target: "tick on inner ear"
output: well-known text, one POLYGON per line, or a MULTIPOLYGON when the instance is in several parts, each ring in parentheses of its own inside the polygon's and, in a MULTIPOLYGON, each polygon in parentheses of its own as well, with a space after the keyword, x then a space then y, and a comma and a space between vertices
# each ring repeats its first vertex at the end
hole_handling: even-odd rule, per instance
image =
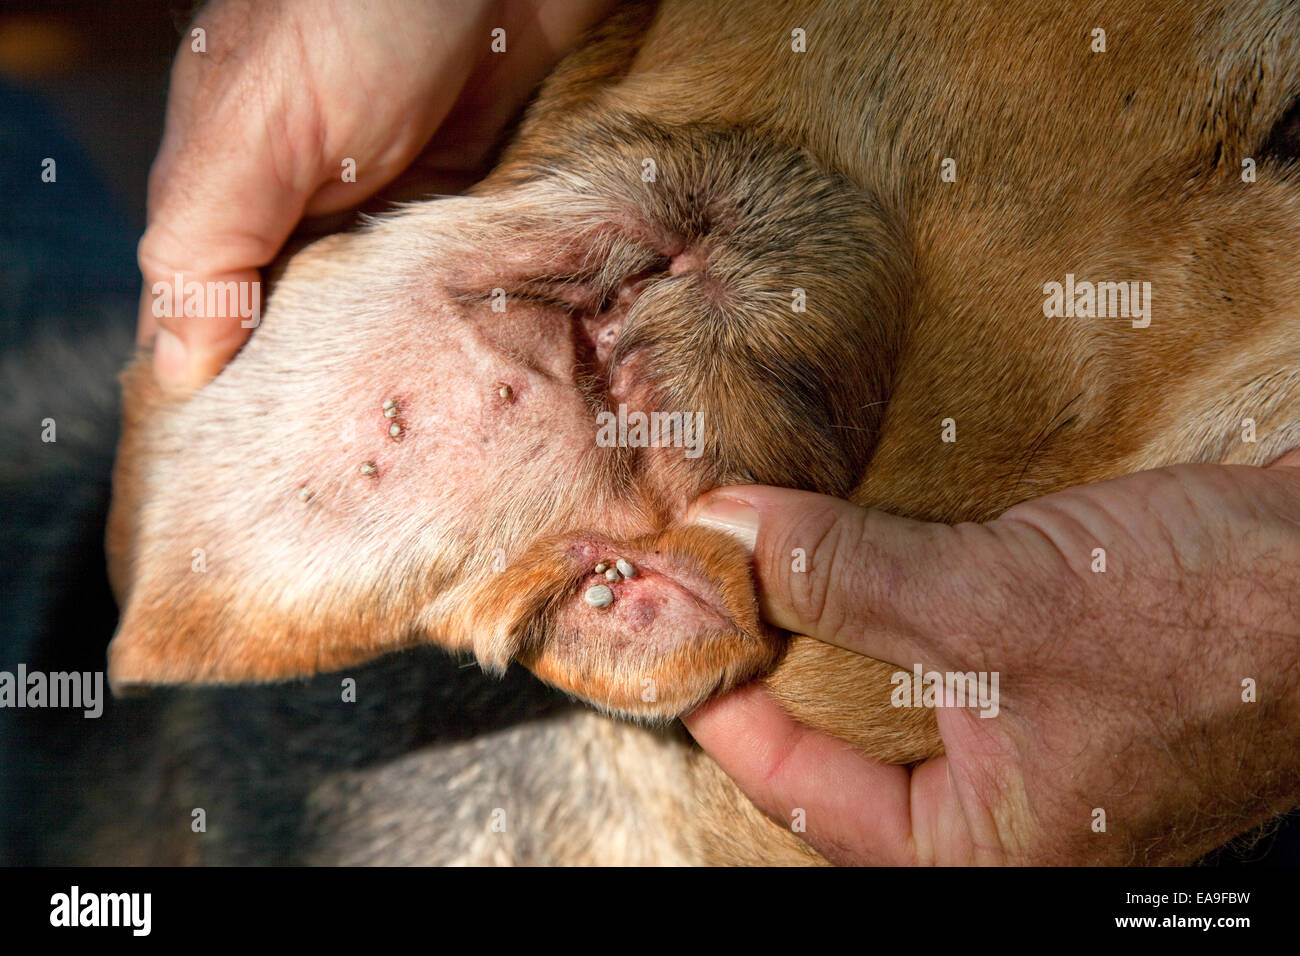
POLYGON ((514 394, 512 387, 508 384, 504 382, 498 382, 496 384, 498 396, 507 402, 513 402, 514 394))
POLYGON ((364 476, 370 477, 375 475, 377 472, 377 467, 374 461, 364 461, 359 467, 359 472, 364 476))

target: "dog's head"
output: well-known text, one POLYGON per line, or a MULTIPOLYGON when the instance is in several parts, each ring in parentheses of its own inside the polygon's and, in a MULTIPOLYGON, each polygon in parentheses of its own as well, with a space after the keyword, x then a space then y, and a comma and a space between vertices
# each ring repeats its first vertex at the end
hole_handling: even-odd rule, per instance
MULTIPOLYGON (((933 519, 981 518, 1052 487, 1176 460, 1257 460, 1300 442, 1300 253, 1290 237, 1300 219, 1300 16, 1293 6, 1196 3, 1158 14, 1125 4, 1087 20, 1020 7, 917 3, 868 16, 841 3, 695 5, 623 13, 549 80, 495 173, 469 197, 425 202, 310 247, 290 260, 248 345, 210 385, 181 401, 157 391, 144 356, 126 374, 126 413, 110 532, 110 556, 124 615, 110 655, 114 685, 274 679, 337 668, 420 641, 471 650, 491 668, 517 659, 551 682, 613 711, 666 717, 773 667, 784 642, 759 622, 745 554, 724 536, 679 523, 694 496, 721 483, 758 482, 804 487, 933 519), (1124 314, 1051 315, 1051 283, 1140 283, 1124 314), (1239 448, 1240 419, 1254 415, 1261 441, 1239 448), (943 442, 943 420, 953 419, 961 440, 943 442)), ((828 649, 825 666, 857 666, 828 649)))

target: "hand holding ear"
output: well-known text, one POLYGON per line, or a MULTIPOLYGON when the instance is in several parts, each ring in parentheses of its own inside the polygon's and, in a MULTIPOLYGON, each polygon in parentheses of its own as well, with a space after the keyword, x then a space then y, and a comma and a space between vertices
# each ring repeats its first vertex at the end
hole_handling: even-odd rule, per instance
POLYGON ((181 275, 182 288, 241 282, 244 299, 302 218, 353 208, 393 180, 423 151, 430 191, 459 191, 479 177, 501 132, 556 60, 612 6, 612 0, 581 0, 552 5, 540 0, 377 0, 361 4, 347 0, 215 0, 199 13, 184 37, 173 66, 164 138, 149 179, 148 225, 137 252, 145 284, 139 314, 139 342, 155 341, 155 369, 163 385, 190 390, 215 375, 251 335, 252 321, 240 314, 186 316, 159 305, 181 275), (504 30, 494 51, 492 31, 504 30))
POLYGON ((1204 465, 1166 468, 1065 491, 1013 507, 993 522, 951 526, 912 521, 805 492, 752 486, 719 489, 697 502, 690 519, 726 530, 752 547, 763 616, 780 627, 896 664, 901 671, 998 673, 996 716, 967 706, 936 709, 947 754, 909 769, 870 761, 843 742, 798 724, 757 684, 704 705, 684 719, 692 734, 763 811, 788 822, 793 807, 805 808, 808 841, 834 863, 1187 863, 1300 801, 1300 467, 1300 452, 1268 468, 1204 465), (793 571, 788 556, 798 546, 809 554, 808 571, 793 571))

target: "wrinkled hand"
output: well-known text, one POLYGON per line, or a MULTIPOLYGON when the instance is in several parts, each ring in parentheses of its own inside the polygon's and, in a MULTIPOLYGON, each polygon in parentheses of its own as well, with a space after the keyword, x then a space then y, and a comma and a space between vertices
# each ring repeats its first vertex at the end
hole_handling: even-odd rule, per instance
POLYGON ((1069 490, 1016 506, 988 524, 937 525, 903 519, 812 494, 760 487, 721 488, 697 502, 691 517, 751 541, 763 615, 778 626, 899 665, 901 671, 999 672, 999 712, 989 719, 970 707, 936 709, 947 755, 910 768, 883 765, 791 719, 758 684, 713 701, 684 719, 692 734, 763 811, 787 825, 794 807, 806 810, 806 839, 828 859, 842 863, 1186 863, 1300 801, 1300 468, 1300 452, 1270 467, 1179 466, 1069 490), (806 573, 791 571, 790 553, 801 546, 810 556, 806 573), (1098 547, 1105 550, 1105 572, 1096 571, 1098 547))
POLYGON ((400 174, 422 150, 434 152, 431 167, 443 173, 442 191, 462 188, 479 176, 502 130, 557 59, 612 6, 612 0, 376 0, 217 0, 203 9, 185 35, 173 66, 164 138, 149 179, 148 226, 137 254, 144 279, 138 339, 143 344, 156 339, 155 368, 164 386, 192 389, 217 373, 250 336, 251 325, 243 315, 190 317, 155 314, 154 283, 173 285, 176 273, 187 283, 256 283, 259 268, 272 260, 301 219, 354 207, 400 174), (497 26, 505 30, 506 53, 491 51, 492 33, 497 26), (355 162, 355 182, 344 181, 344 160, 355 162), (193 29, 202 29, 202 52, 197 51, 193 29))

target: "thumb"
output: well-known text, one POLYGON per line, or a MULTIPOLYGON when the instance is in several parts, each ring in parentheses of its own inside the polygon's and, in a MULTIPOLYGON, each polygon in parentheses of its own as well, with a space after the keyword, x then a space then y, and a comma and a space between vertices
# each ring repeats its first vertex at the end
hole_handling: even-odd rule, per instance
POLYGON ((259 268, 271 261, 297 224, 318 179, 317 170, 295 171, 296 180, 282 180, 267 171, 276 168, 272 145, 250 116, 221 127, 196 126, 181 132, 170 130, 150 175, 149 224, 138 246, 138 260, 144 283, 139 313, 139 340, 144 344, 160 331, 154 357, 157 374, 165 385, 189 390, 212 378, 247 340, 261 308, 259 268), (201 290, 199 314, 188 315, 174 303, 187 301, 195 288, 201 290), (208 292, 222 297, 210 315, 207 304, 208 292), (258 312, 244 316, 239 309, 246 303, 258 312))
POLYGON ((971 552, 979 540, 950 526, 906 519, 814 493, 764 486, 733 486, 709 492, 694 504, 684 520, 726 532, 752 551, 762 614, 770 624, 881 660, 899 662, 918 660, 924 644, 927 660, 936 660, 930 636, 961 630, 952 596, 961 596, 973 562, 971 552))

